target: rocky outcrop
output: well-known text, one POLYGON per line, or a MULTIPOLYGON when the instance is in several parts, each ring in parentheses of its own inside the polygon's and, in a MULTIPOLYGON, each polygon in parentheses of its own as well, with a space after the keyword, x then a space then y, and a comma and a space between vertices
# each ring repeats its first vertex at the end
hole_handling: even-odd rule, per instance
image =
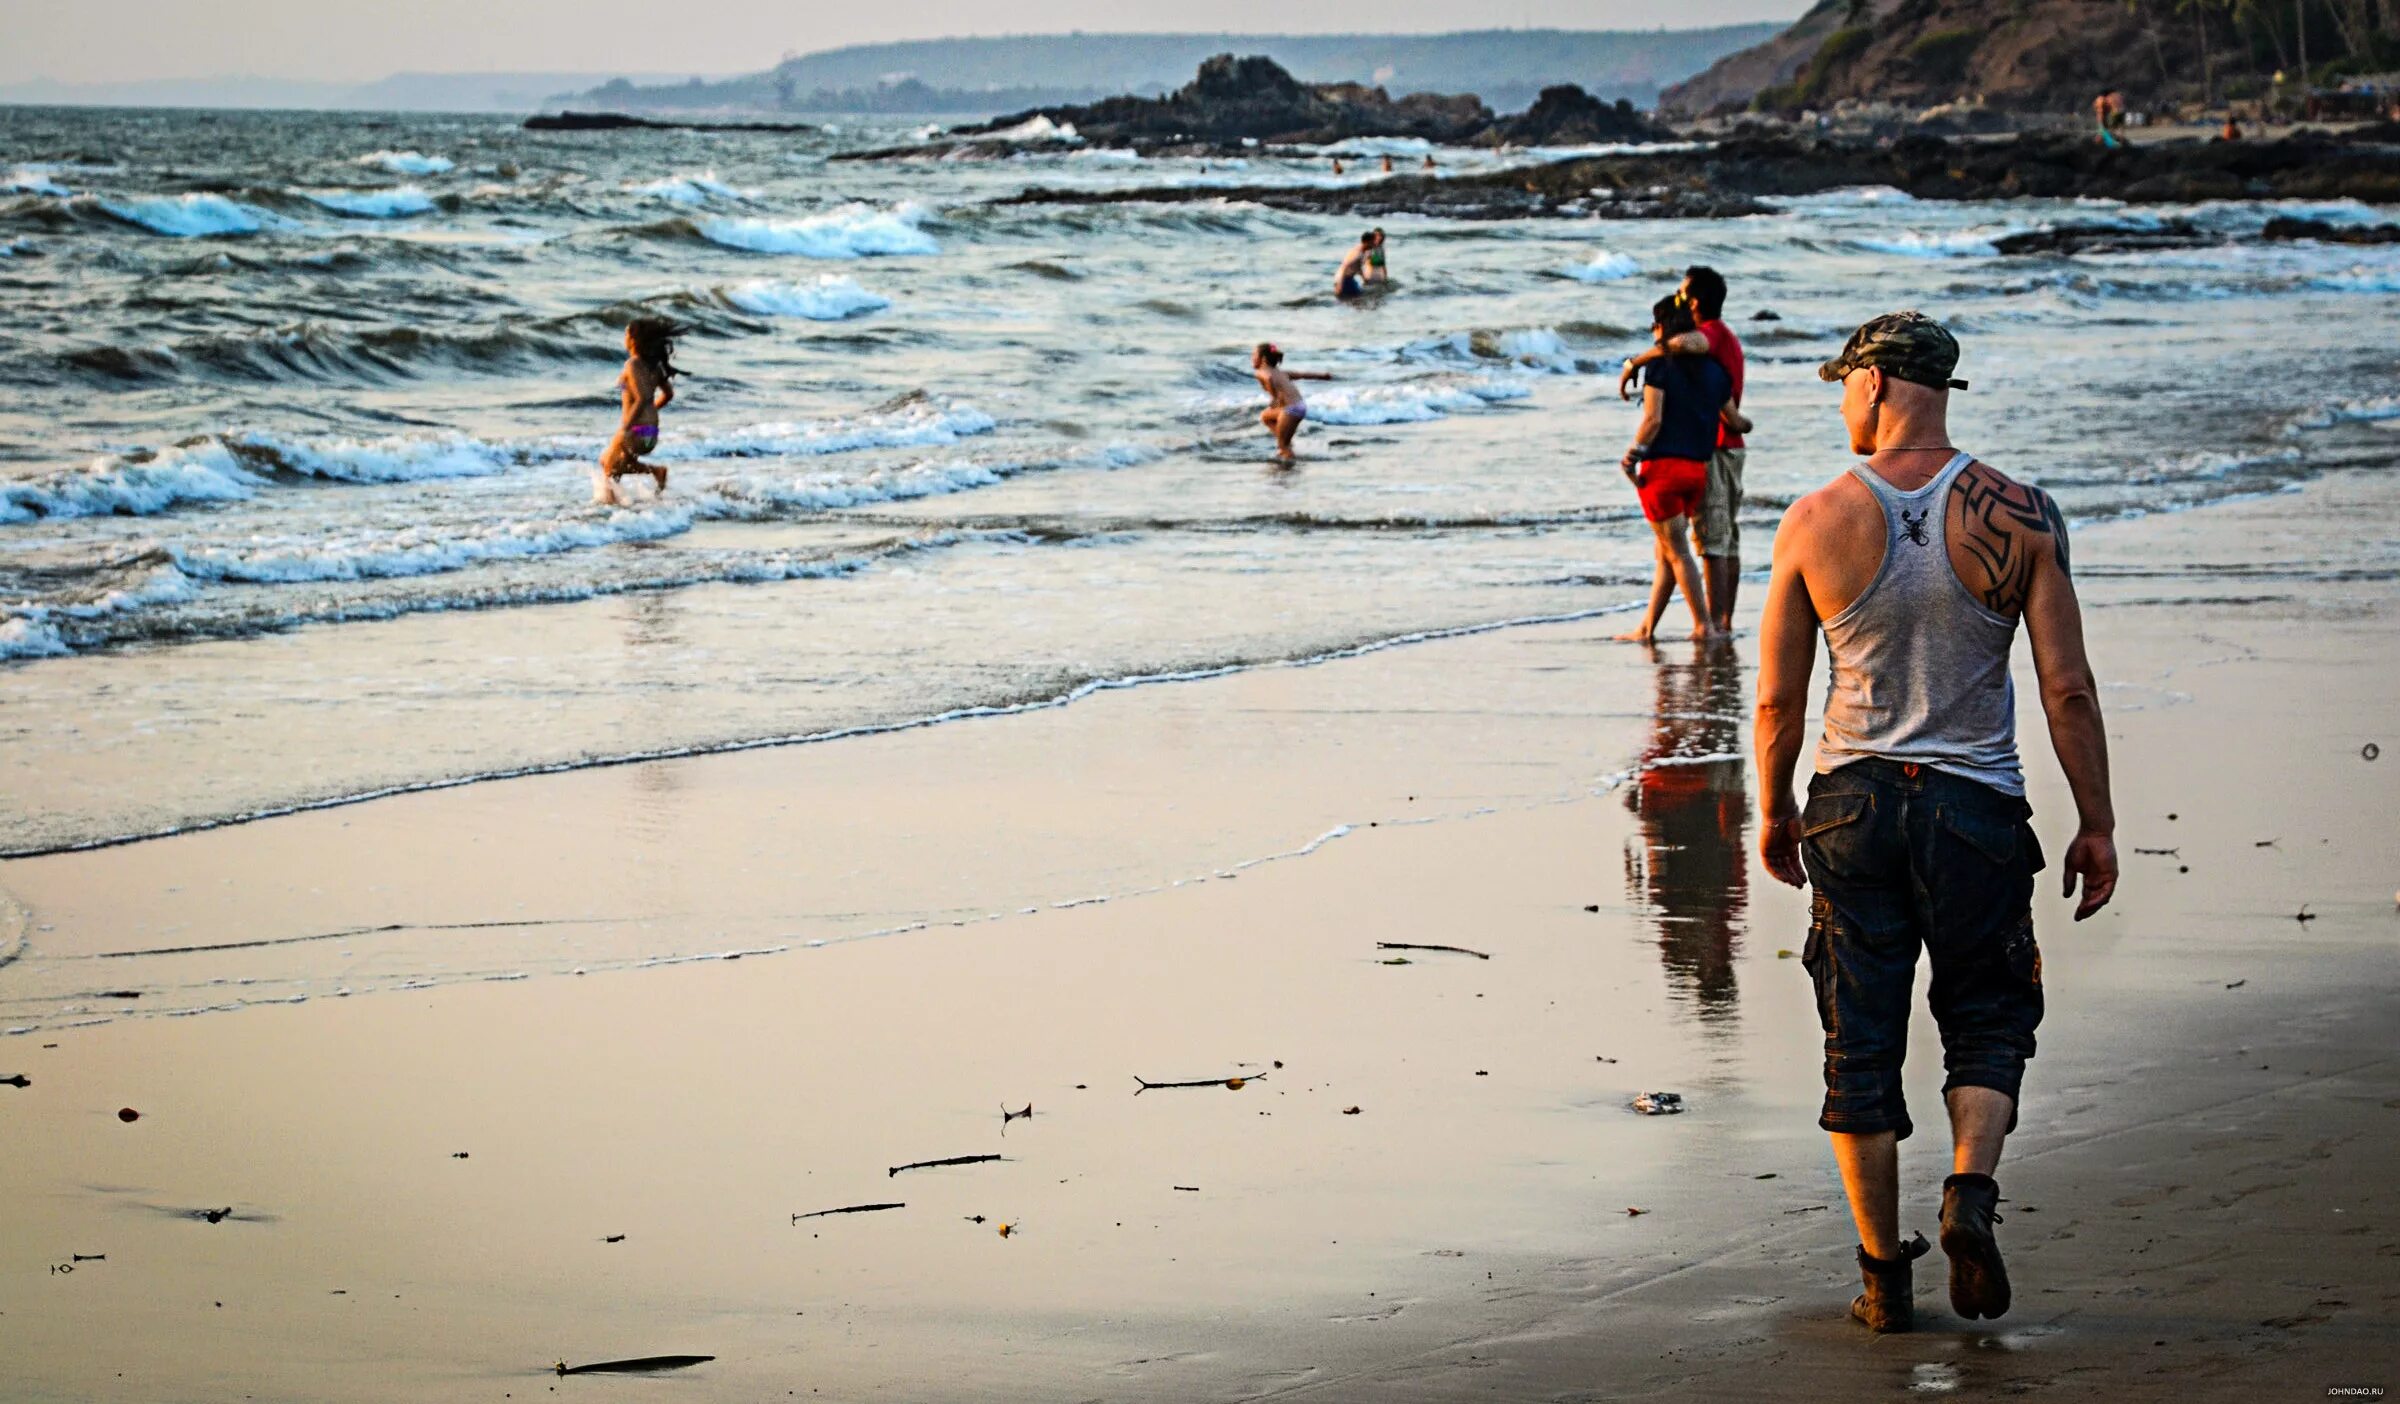
POLYGON ((1006 115, 982 125, 957 128, 957 135, 970 138, 1024 126, 1037 119, 1072 128, 1086 141, 1103 145, 1143 147, 1182 143, 1225 145, 1251 141, 1263 144, 1326 143, 1366 136, 1416 137, 1443 143, 1464 142, 1491 125, 1493 116, 1478 98, 1414 94, 1395 101, 1382 89, 1355 84, 1305 85, 1269 57, 1220 54, 1203 62, 1192 82, 1160 99, 1120 96, 1089 105, 1039 109, 1006 115))
POLYGON ((724 123, 650 120, 620 113, 564 111, 559 113, 535 115, 526 119, 522 125, 526 130, 549 131, 577 131, 643 129, 649 130, 812 132, 819 129, 813 125, 786 123, 724 123))
POLYGON ((1495 122, 1477 139, 1484 144, 1532 147, 1667 141, 1674 134, 1646 118, 1627 99, 1606 104, 1574 84, 1544 88, 1533 105, 1524 113, 1495 122))
MULTIPOLYGON (((1235 198, 1283 209, 1370 216, 1414 212, 1458 218, 1507 218, 1548 215, 1616 217, 1705 217, 1760 213, 1763 198, 1807 195, 1842 187, 1884 185, 1927 199, 2069 198, 2099 195, 2136 203, 2183 203, 2211 199, 2352 199, 2400 206, 2400 148, 2342 143, 2310 133, 2270 143, 2188 141, 2110 148, 2072 134, 2028 134, 2006 142, 1960 141, 1917 135, 1889 143, 1754 136, 1683 151, 1633 152, 1441 180, 1401 177, 1342 187, 1162 187, 1109 192, 1030 190, 1007 203, 1153 203, 1235 198)), ((2089 227, 2092 241, 2146 238, 2134 227, 2089 227)))
POLYGON ((2264 239, 2280 241, 2303 240, 2327 243, 2366 245, 2400 244, 2400 224, 2352 225, 2336 225, 2321 220, 2278 217, 2269 220, 2262 232, 2264 239))
POLYGON ((1759 93, 1794 85, 1832 34, 1868 23, 1892 9, 1900 0, 1873 0, 1864 6, 1853 0, 1820 0, 1787 29, 1757 46, 1726 56, 1690 80, 1663 89, 1657 107, 1663 118, 1686 119, 1748 111, 1759 93))

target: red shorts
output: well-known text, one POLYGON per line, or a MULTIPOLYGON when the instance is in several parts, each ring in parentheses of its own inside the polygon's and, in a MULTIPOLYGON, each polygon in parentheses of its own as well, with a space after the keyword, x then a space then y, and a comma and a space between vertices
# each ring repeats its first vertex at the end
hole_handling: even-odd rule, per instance
POLYGON ((1707 479, 1707 465, 1697 460, 1674 458, 1651 458, 1637 466, 1640 480, 1637 489, 1646 519, 1652 522, 1663 522, 1679 516, 1688 517, 1696 513, 1704 495, 1707 479))

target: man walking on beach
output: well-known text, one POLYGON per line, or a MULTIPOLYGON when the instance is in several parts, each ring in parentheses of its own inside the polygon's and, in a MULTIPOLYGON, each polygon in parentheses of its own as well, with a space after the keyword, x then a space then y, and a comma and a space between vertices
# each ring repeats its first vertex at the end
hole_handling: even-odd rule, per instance
POLYGON ((1726 369, 1733 389, 1708 465, 1707 480, 1700 507, 1692 518, 1694 544, 1702 560, 1712 627, 1729 633, 1740 574, 1738 513, 1742 504, 1746 441, 1734 424, 1742 401, 1745 360, 1741 343, 1722 315, 1728 287, 1718 271, 1706 266, 1689 267, 1677 295, 1691 309, 1696 326, 1665 346, 1649 349, 1626 361, 1619 383, 1620 398, 1629 398, 1628 387, 1636 372, 1666 354, 1708 355, 1726 369))
POLYGON ((1933 965, 1928 1002, 1943 1043, 1954 1172, 1945 1180, 1940 1223, 1953 1307, 1968 1320, 2004 1315, 2011 1293, 1995 1237, 1998 1164, 2044 1005, 2030 901, 2043 861, 2024 797, 2008 658, 2021 620, 2029 637, 2054 747, 2078 810, 2078 829, 2060 864, 2080 922, 2109 902, 2118 876, 2105 735, 2070 572, 2066 523, 2048 494, 2015 481, 1952 446, 1945 417, 1960 349, 1947 329, 1913 311, 1870 320, 1818 374, 1843 383, 1842 415, 1861 464, 1792 505, 1777 536, 1762 623, 1755 745, 1760 776, 1765 866, 1783 883, 1815 886, 1804 954, 1825 1032, 1825 1096, 1820 1124, 1829 1133, 1858 1231, 1863 1286, 1851 1314, 1877 1333, 1913 1328, 1912 1263, 1929 1245, 1899 1239, 1897 1142, 1912 1133, 1901 1077, 1916 958, 1922 946, 1933 965), (1792 792, 1818 633, 1832 660, 1824 730, 1804 811, 1792 792))

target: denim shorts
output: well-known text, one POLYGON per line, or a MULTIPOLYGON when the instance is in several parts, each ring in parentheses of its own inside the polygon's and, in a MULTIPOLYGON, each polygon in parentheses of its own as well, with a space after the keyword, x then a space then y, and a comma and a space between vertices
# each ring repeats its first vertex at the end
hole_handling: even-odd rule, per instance
POLYGON ((1926 950, 1932 974, 1928 1003, 1940 1033, 1947 1076, 1943 1089, 1981 1085, 2017 1099, 2044 1005, 2031 908, 2033 880, 2044 864, 2023 798, 1927 767, 1868 758, 1813 777, 1802 817, 1801 853, 1813 890, 1811 927, 1803 952, 1825 1034, 1823 1128, 1832 1132, 1912 1134, 1901 1078, 1918 951, 1926 950))

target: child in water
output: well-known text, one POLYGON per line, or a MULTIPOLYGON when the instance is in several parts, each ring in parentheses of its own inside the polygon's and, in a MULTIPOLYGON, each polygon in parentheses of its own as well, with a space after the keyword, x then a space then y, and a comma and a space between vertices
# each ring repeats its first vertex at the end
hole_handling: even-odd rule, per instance
POLYGON ((1305 379, 1330 381, 1335 377, 1325 372, 1284 371, 1281 366, 1283 354, 1275 344, 1263 341, 1254 350, 1253 371, 1260 385, 1270 397, 1271 404, 1261 412, 1260 422, 1275 435, 1278 459, 1289 464, 1294 458, 1293 439, 1307 416, 1307 406, 1294 381, 1305 379))
POLYGON ((617 505, 616 480, 628 474, 646 474, 653 478, 659 493, 666 487, 667 469, 642 462, 642 457, 656 448, 659 434, 658 410, 675 399, 672 378, 682 372, 670 362, 675 339, 684 329, 659 319, 641 317, 628 325, 624 338, 629 357, 615 384, 621 390, 622 418, 620 428, 599 460, 603 473, 594 501, 617 505))

